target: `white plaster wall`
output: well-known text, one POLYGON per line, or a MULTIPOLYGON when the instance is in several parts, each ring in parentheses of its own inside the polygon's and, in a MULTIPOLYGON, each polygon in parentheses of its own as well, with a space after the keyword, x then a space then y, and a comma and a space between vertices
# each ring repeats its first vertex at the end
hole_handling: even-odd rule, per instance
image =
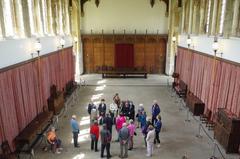
MULTIPOLYGON (((228 39, 220 38, 218 39, 219 43, 219 49, 218 53, 222 52, 223 53, 222 57, 225 59, 240 63, 240 38, 230 38, 228 39)), ((207 54, 214 55, 214 53, 212 49, 212 45, 214 40, 214 37, 202 36, 192 36, 191 38, 193 42, 192 46, 190 47, 193 49, 207 54)), ((178 45, 187 48, 187 42, 186 44, 187 36, 188 35, 180 35, 179 38, 178 45)), ((220 56, 220 54, 219 54, 216 56, 220 56)))
POLYGON ((147 28, 148 33, 157 33, 157 29, 159 32, 159 34, 166 34, 168 31, 168 19, 165 15, 166 11, 166 4, 157 0, 153 8, 152 9, 149 0, 101 0, 98 9, 95 4, 95 1, 92 0, 85 3, 84 7, 85 15, 81 19, 82 33, 91 33, 91 28, 93 31, 93 33, 101 33, 103 28, 104 32, 109 34, 113 33, 113 28, 116 34, 122 34, 124 29, 126 30, 126 34, 133 34, 136 28, 138 34, 145 34, 147 28))
MULTIPOLYGON (((25 39, 18 39, 4 40, 0 41, 0 68, 6 67, 14 64, 28 60, 32 58, 31 53, 35 52, 34 49, 34 45, 36 41, 36 38, 27 38, 25 39)), ((40 53, 40 55, 42 55, 50 53, 59 49, 59 37, 54 36, 52 37, 44 37, 40 38, 40 41, 42 45, 42 49, 40 53)), ((72 46, 72 40, 71 36, 66 36, 65 38, 64 36, 65 42, 66 42, 64 47, 67 47, 72 46)), ((33 55, 36 56, 36 55, 37 54, 33 55)))

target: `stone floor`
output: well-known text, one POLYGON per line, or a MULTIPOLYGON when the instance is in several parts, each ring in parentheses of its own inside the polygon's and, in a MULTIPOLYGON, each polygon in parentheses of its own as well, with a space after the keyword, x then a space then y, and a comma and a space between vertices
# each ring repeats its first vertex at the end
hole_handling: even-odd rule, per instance
MULTIPOLYGON (((96 159, 100 158, 100 152, 93 152, 90 150, 89 125, 89 119, 86 108, 86 107, 91 98, 97 103, 102 98, 106 98, 106 103, 110 105, 114 93, 118 92, 121 99, 131 99, 137 107, 142 102, 149 115, 150 113, 152 100, 157 99, 160 103, 163 126, 160 136, 161 144, 160 148, 155 147, 154 152, 153 159, 181 159, 183 155, 187 155, 191 159, 208 159, 213 153, 213 144, 207 136, 203 134, 203 138, 197 138, 196 135, 198 132, 198 122, 196 121, 190 116, 190 122, 186 122, 187 114, 186 109, 179 110, 180 106, 178 103, 175 103, 175 98, 171 96, 171 90, 167 85, 169 77, 155 75, 151 76, 147 79, 108 79, 102 80, 100 75, 87 75, 82 77, 90 85, 80 88, 76 93, 78 97, 74 104, 69 104, 67 109, 59 119, 57 135, 62 139, 63 151, 61 154, 53 154, 49 151, 45 152, 41 150, 44 145, 44 141, 36 146, 35 151, 35 159, 50 159, 54 158, 59 159, 96 159), (81 132, 79 138, 80 148, 73 148, 72 141, 72 135, 69 122, 72 114, 76 114, 80 123, 81 127, 80 126, 81 132)), ((134 139, 134 147, 133 151, 129 151, 129 159, 145 158, 146 152, 142 135, 138 129, 137 131, 137 135, 134 139)), ((112 141, 111 148, 111 153, 114 158, 118 158, 120 144, 112 141)), ((227 159, 239 159, 239 155, 227 155, 224 153, 227 159)), ((113 139, 116 139, 116 132, 114 131, 113 139)), ((219 157, 219 153, 216 149, 216 156, 219 157)), ((212 132, 207 131, 210 135, 212 138, 212 132)), ((220 150, 224 151, 220 145, 220 150)))

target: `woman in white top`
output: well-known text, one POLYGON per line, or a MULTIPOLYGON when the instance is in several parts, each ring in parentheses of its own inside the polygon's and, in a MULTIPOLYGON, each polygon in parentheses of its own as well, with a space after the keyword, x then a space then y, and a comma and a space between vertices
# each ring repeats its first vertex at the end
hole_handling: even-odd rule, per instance
POLYGON ((153 153, 153 149, 155 136, 155 131, 153 126, 151 125, 150 124, 148 128, 149 130, 146 138, 147 146, 147 155, 145 156, 150 157, 151 157, 153 153))
POLYGON ((114 124, 115 124, 115 117, 117 116, 115 116, 118 109, 118 108, 117 104, 113 103, 111 103, 109 107, 109 112, 114 124))

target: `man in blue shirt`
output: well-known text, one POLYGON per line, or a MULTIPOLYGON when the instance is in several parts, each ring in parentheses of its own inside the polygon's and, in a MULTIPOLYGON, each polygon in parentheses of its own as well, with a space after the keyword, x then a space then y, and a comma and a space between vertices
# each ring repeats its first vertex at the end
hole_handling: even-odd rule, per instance
POLYGON ((79 147, 78 142, 79 127, 79 125, 77 121, 76 120, 76 115, 72 115, 71 124, 73 134, 74 146, 75 147, 79 147))

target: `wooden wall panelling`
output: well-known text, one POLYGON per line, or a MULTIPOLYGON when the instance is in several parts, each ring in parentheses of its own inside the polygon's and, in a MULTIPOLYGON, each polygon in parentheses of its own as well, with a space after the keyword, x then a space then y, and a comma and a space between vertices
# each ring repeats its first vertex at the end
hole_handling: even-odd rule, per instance
POLYGON ((146 68, 149 73, 153 73, 153 69, 155 65, 154 62, 155 64, 155 56, 154 58, 155 52, 154 53, 155 49, 154 47, 155 47, 154 43, 146 43, 145 48, 146 46, 145 51, 146 51, 145 54, 145 60, 146 68))
POLYGON ((144 35, 135 35, 137 34, 129 35, 105 35, 101 34, 95 35, 82 35, 83 45, 84 67, 85 73, 94 73, 99 72, 99 69, 103 66, 113 66, 114 68, 115 62, 115 44, 120 43, 126 43, 134 45, 134 67, 145 67, 148 73, 164 73, 166 53, 166 47, 167 35, 147 35, 147 33, 144 35))
POLYGON ((84 42, 83 45, 83 49, 84 55, 83 53, 84 59, 84 69, 85 73, 89 73, 93 72, 93 49, 94 47, 92 42, 88 41, 89 42, 84 42))
POLYGON ((159 39, 159 43, 160 47, 159 45, 160 59, 160 65, 159 63, 160 67, 160 72, 164 72, 165 70, 166 56, 167 49, 166 45, 167 43, 167 39, 159 39))
POLYGON ((134 66, 137 67, 144 67, 144 62, 143 64, 144 58, 144 46, 145 46, 143 42, 139 43, 141 42, 136 42, 134 45, 134 66))
POLYGON ((114 67, 115 65, 115 47, 114 43, 108 42, 103 43, 105 44, 105 64, 106 66, 110 66, 114 67))

